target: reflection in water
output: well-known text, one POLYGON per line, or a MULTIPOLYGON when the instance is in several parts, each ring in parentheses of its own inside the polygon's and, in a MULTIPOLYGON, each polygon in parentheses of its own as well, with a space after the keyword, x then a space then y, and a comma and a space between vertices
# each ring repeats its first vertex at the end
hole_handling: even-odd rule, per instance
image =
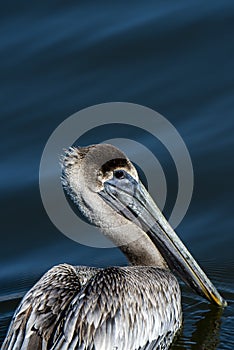
POLYGON ((192 349, 204 349, 215 350, 219 344, 220 331, 221 321, 221 317, 223 310, 222 308, 218 308, 211 305, 209 305, 210 310, 208 312, 204 312, 201 319, 195 324, 195 330, 192 335, 191 340, 194 345, 192 345, 192 349))
MULTIPOLYGON (((173 347, 173 349, 187 349, 189 343, 191 349, 196 350, 217 350, 220 341, 220 337, 221 317, 223 312, 223 308, 218 308, 210 304, 206 306, 210 308, 201 312, 201 310, 197 316, 199 319, 192 324, 193 329, 190 338, 188 335, 188 331, 186 337, 183 333, 183 330, 177 341, 173 347)), ((195 314, 193 318, 196 318, 195 314)))

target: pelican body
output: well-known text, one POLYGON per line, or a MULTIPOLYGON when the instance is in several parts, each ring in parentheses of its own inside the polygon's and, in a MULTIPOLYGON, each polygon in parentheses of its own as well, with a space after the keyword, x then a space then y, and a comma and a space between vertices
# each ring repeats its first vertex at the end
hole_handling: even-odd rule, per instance
POLYGON ((175 233, 158 208, 140 181, 136 170, 125 154, 111 145, 100 144, 82 148, 69 148, 62 160, 62 183, 65 190, 76 204, 84 216, 92 223, 101 229, 104 235, 114 242, 128 258, 130 266, 120 267, 96 268, 63 264, 53 267, 40 279, 24 297, 14 315, 5 340, 2 349, 63 350, 111 350, 168 349, 182 323, 181 294, 179 284, 174 275, 174 271, 196 292, 210 301, 223 307, 226 303, 175 233))

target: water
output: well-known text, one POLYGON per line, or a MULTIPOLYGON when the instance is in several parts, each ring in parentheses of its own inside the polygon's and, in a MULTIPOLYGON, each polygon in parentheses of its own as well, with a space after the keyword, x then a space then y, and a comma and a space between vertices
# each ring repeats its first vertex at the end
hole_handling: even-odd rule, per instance
MULTIPOLYGON (((125 101, 145 105, 160 112, 177 128, 188 148, 193 162, 195 181, 193 198, 187 214, 176 230, 228 302, 228 307, 222 312, 183 287, 184 327, 172 349, 234 349, 234 303, 233 211, 232 207, 233 187, 233 153, 234 71, 233 67, 234 55, 233 30, 234 5, 232 1, 212 2, 193 1, 189 2, 182 0, 175 2, 137 2, 127 4, 103 2, 96 9, 92 2, 76 3, 51 2, 45 5, 25 2, 11 2, 11 7, 5 3, 1 5, 1 61, 0 66, 1 92, 1 183, 1 229, 2 235, 0 251, 1 266, 0 277, 0 339, 3 340, 12 315, 22 296, 48 268, 55 264, 63 262, 101 266, 126 264, 126 260, 117 249, 100 249, 82 246, 70 240, 59 232, 50 221, 41 202, 38 183, 39 162, 45 144, 52 131, 67 117, 80 109, 99 103, 115 101, 125 101)), ((104 140, 108 138, 105 130, 99 129, 98 136, 104 140)), ((173 198, 174 183, 168 174, 169 187, 173 198)), ((167 170, 174 168, 162 157, 163 167, 167 170)), ((168 198, 165 213, 170 213, 172 205, 168 198)), ((89 143, 93 140, 90 134, 88 139, 82 141, 89 143)), ((146 138, 138 134, 137 140, 146 138)))

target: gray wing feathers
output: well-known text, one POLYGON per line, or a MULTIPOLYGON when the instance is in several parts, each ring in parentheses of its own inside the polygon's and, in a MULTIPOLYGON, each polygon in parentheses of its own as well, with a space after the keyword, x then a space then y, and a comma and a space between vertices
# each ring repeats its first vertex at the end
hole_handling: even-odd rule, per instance
POLYGON ((165 271, 161 271, 155 268, 139 267, 126 268, 112 268, 101 270, 92 278, 79 295, 74 298, 69 308, 63 330, 62 334, 54 345, 53 349, 85 349, 89 350, 93 349, 100 350, 112 349, 125 350, 127 349, 132 350, 140 348, 156 339, 156 343, 160 346, 166 342, 170 343, 175 333, 181 325, 181 309, 180 292, 178 283, 173 275, 165 271))
POLYGON ((178 283, 174 276, 169 272, 152 267, 130 267, 98 269, 75 267, 63 264, 56 267, 47 272, 37 284, 26 294, 13 318, 8 334, 3 346, 2 350, 20 349, 87 350, 123 350, 146 349, 145 344, 153 342, 157 345, 156 349, 161 349, 160 345, 165 343, 166 335, 169 343, 181 324, 181 310, 180 291, 178 283))
POLYGON ((2 350, 9 349, 43 349, 48 342, 56 328, 60 324, 64 314, 71 300, 79 291, 81 287, 80 283, 77 277, 76 270, 71 265, 63 264, 54 267, 45 274, 25 296, 15 313, 12 320, 7 336, 3 345, 2 350))

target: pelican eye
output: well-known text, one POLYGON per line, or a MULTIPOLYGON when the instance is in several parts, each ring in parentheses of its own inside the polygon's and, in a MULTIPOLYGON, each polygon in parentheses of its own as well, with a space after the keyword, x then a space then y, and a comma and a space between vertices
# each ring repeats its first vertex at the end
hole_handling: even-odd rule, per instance
POLYGON ((125 171, 121 170, 116 170, 115 172, 114 170, 113 176, 117 179, 122 179, 126 178, 126 174, 125 171))

